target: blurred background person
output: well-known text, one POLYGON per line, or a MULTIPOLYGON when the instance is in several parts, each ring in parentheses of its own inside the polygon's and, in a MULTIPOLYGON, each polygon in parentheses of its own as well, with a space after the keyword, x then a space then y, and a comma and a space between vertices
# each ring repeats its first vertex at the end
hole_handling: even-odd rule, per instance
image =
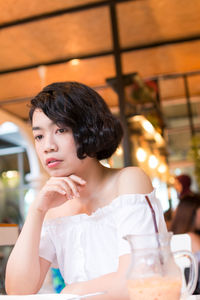
POLYGON ((168 188, 168 196, 169 206, 168 210, 164 213, 164 217, 167 225, 168 230, 170 230, 172 222, 176 213, 176 208, 172 206, 172 201, 171 188, 175 189, 177 196, 178 203, 184 199, 186 197, 195 196, 196 194, 191 190, 192 180, 190 176, 185 174, 184 174, 174 177, 174 181, 173 185, 168 188))
POLYGON ((174 188, 176 189, 179 199, 179 200, 183 200, 185 198, 183 197, 192 196, 194 195, 194 193, 191 189, 191 187, 192 181, 190 176, 185 174, 183 174, 175 177, 174 188))
POLYGON ((185 233, 189 234, 191 238, 192 250, 195 253, 199 251, 200 251, 200 199, 199 195, 189 195, 184 197, 184 198, 178 205, 170 227, 170 230, 175 234, 181 234, 185 233))

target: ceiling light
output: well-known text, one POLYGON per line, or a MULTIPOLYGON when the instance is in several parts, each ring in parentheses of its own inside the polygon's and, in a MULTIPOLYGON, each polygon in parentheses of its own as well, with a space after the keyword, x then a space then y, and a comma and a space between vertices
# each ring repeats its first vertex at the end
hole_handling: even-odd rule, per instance
POLYGON ((74 59, 70 60, 71 65, 73 66, 77 66, 80 62, 80 60, 78 59, 74 59))
POLYGON ((155 139, 158 144, 163 144, 164 141, 163 138, 160 133, 156 132, 154 136, 155 139))
POLYGON ((138 148, 136 154, 136 156, 139 162, 144 162, 147 156, 146 152, 141 148, 138 148))
POLYGON ((163 163, 158 167, 158 172, 161 173, 165 173, 167 169, 166 165, 163 163))
POLYGON ((158 160, 155 155, 150 155, 148 163, 150 168, 155 169, 156 168, 158 164, 158 160))
POLYGON ((154 134, 154 130, 155 132, 154 128, 151 123, 147 120, 143 120, 142 123, 143 128, 149 133, 152 134, 154 134))

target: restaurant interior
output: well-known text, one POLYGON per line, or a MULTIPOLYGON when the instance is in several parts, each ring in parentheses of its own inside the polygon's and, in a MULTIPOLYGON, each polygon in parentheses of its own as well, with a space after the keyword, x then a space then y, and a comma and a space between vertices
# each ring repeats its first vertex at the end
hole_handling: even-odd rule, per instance
MULTIPOLYGON (((200 189, 200 31, 200 1, 196 0, 72 0, 32 0, 27 4, 27 0, 0 0, 0 148, 0 224, 16 224, 21 229, 31 203, 48 176, 42 168, 35 152, 31 129, 28 118, 29 102, 43 87, 53 82, 64 81, 75 81, 83 83, 95 89, 105 100, 114 115, 120 118, 124 129, 124 137, 121 145, 110 159, 101 162, 108 167, 120 168, 124 166, 139 166, 149 175, 165 214, 169 210, 175 210, 179 202, 174 183, 174 177, 185 173, 192 178, 192 190, 198 193, 200 189)), ((0 246, 0 293, 4 293, 4 275, 6 261, 12 246, 0 246)))

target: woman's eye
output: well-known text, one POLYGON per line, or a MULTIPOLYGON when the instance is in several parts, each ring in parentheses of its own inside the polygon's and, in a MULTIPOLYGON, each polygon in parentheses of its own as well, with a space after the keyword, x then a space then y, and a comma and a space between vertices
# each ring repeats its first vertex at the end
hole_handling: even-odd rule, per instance
POLYGON ((42 139, 43 136, 42 135, 38 135, 33 138, 38 141, 42 139))
POLYGON ((67 132, 67 128, 59 128, 57 131, 57 132, 62 133, 67 132))

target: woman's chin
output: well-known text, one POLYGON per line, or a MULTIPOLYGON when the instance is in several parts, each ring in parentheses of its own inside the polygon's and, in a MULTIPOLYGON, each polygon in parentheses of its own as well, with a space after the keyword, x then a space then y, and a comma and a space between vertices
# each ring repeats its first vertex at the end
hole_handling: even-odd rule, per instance
POLYGON ((66 177, 70 175, 67 171, 63 170, 48 170, 48 174, 52 177, 66 177))

